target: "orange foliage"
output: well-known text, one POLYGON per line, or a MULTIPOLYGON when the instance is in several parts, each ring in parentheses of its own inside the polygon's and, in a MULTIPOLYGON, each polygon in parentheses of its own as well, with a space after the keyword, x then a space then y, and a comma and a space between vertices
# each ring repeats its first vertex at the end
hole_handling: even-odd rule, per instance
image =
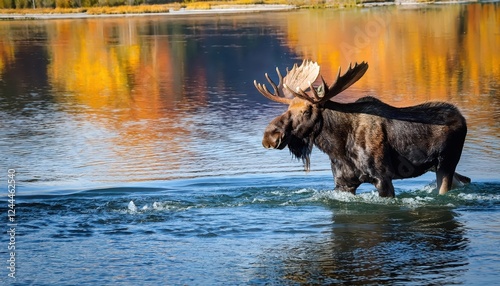
MULTIPOLYGON (((14 61, 14 55, 15 47, 13 42, 7 34, 7 33, 2 37, 0 37, 0 79, 2 78, 2 74, 8 64, 14 61)), ((6 27, 9 28, 9 26, 6 27)))
MULTIPOLYGON (((372 95, 399 106, 410 105, 431 100, 445 100, 463 107, 475 107, 496 113, 493 93, 500 77, 500 16, 495 5, 470 4, 466 5, 427 6, 419 8, 391 7, 356 10, 308 10, 279 14, 280 17, 266 17, 269 25, 284 31, 284 43, 300 57, 318 60, 326 80, 335 78, 339 64, 345 69, 350 61, 367 61, 371 67, 363 78, 336 100, 351 101, 357 97, 372 95)), ((183 42, 170 42, 168 37, 139 38, 138 30, 141 26, 137 19, 119 18, 115 19, 58 20, 48 23, 46 30, 49 38, 48 51, 50 58, 48 77, 57 100, 83 105, 91 116, 110 118, 109 113, 113 111, 113 121, 119 129, 131 121, 164 119, 170 122, 181 120, 176 113, 171 111, 175 103, 183 99, 187 52, 183 42)), ((132 124, 127 130, 127 141, 118 144, 140 144, 145 137, 151 140, 167 140, 170 149, 183 149, 179 142, 174 142, 175 135, 188 133, 179 123, 151 128, 132 124)), ((14 60, 14 43, 6 36, 0 39, 0 76, 6 64, 14 60)), ((204 102, 207 88, 205 69, 197 67, 194 71, 199 84, 195 87, 200 97, 195 99, 198 106, 204 102)), ((496 125, 493 117, 485 119, 490 126, 496 125)))
POLYGON ((136 26, 127 24, 128 19, 118 19, 114 21, 87 20, 84 24, 73 21, 59 21, 55 23, 56 27, 50 31, 50 41, 54 43, 51 50, 51 59, 48 71, 49 77, 56 90, 70 92, 74 100, 95 110, 106 110, 120 108, 129 110, 124 119, 135 119, 162 118, 163 109, 172 105, 177 94, 182 94, 181 84, 161 88, 161 82, 169 79, 182 77, 175 68, 175 58, 171 58, 170 45, 167 39, 163 38, 145 43, 139 42, 136 26))
MULTIPOLYGON (((105 124, 104 128, 111 130, 119 130, 120 134, 113 143, 117 155, 124 158, 126 162, 133 162, 129 153, 138 150, 147 158, 157 158, 158 153, 165 154, 161 160, 150 164, 163 164, 171 169, 177 166, 176 162, 179 157, 174 154, 184 149, 182 144, 187 144, 186 140, 178 142, 176 137, 189 138, 187 129, 180 123, 179 113, 171 111, 175 104, 183 95, 183 71, 177 68, 184 59, 172 56, 171 46, 166 36, 152 40, 140 41, 136 24, 128 23, 129 19, 117 19, 111 21, 87 20, 83 23, 78 21, 57 21, 49 31, 50 63, 48 67, 49 80, 55 90, 54 94, 58 100, 85 107, 81 112, 88 114, 92 122, 105 124), (158 143, 150 145, 150 142, 163 142, 164 150, 157 150, 158 143), (159 120, 165 124, 158 124, 159 120)), ((136 166, 147 162, 136 162, 136 166)))

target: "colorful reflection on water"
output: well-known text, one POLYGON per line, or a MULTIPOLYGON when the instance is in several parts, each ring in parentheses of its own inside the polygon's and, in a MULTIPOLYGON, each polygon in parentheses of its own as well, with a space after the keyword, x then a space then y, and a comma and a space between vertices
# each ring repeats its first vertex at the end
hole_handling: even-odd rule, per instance
MULTIPOLYGON (((497 4, 461 5, 407 6, 344 10, 303 10, 283 13, 175 18, 156 17, 10 22, 0 22, 0 83, 2 120, 15 128, 6 128, 13 150, 6 162, 20 166, 27 162, 17 152, 15 143, 24 133, 30 140, 20 143, 24 149, 36 148, 69 160, 70 169, 85 168, 90 176, 84 180, 103 180, 102 174, 112 181, 115 175, 124 174, 131 181, 162 179, 200 173, 214 175, 226 174, 215 163, 236 155, 199 146, 214 143, 229 151, 269 157, 268 153, 253 150, 260 148, 258 136, 268 120, 282 110, 259 96, 252 86, 253 79, 263 80, 263 73, 272 71, 275 65, 283 68, 303 58, 318 60, 326 79, 333 80, 339 66, 346 68, 349 62, 365 60, 370 64, 369 72, 351 89, 338 97, 338 101, 351 101, 366 95, 373 95, 397 106, 405 106, 431 100, 443 100, 456 104, 464 111, 470 126, 468 145, 469 154, 492 153, 497 156, 499 127, 498 79, 500 75, 499 33, 500 17, 497 4), (44 133, 63 133, 48 140, 35 134, 44 133), (205 167, 198 164, 199 159, 212 157, 205 167), (235 143, 223 138, 229 135, 240 143, 237 149, 235 143), (23 122, 22 127, 17 126, 14 117, 23 122), (151 175, 140 174, 145 167, 151 175)), ((254 163, 256 168, 270 172, 282 168, 292 168, 295 163, 281 160, 279 155, 272 154, 269 161, 254 163)), ((28 180, 38 181, 35 177, 52 177, 43 173, 30 174, 28 180)), ((246 173, 245 168, 234 163, 231 167, 246 173)), ((326 162, 315 169, 329 169, 326 162)), ((492 162, 488 166, 498 167, 498 163, 492 162)), ((78 171, 73 176, 83 177, 78 171)))
MULTIPOLYGON (((43 285, 103 283, 176 285, 191 284, 374 284, 494 284, 497 280, 499 223, 500 92, 500 11, 498 3, 481 4, 404 6, 341 10, 300 10, 287 12, 221 16, 109 18, 69 20, 0 22, 0 168, 16 170, 18 185, 18 283, 43 285), (312 171, 304 175, 301 163, 290 159, 287 151, 269 151, 261 147, 261 135, 268 122, 286 108, 259 95, 252 80, 264 81, 264 73, 299 62, 305 57, 320 62, 326 80, 334 79, 339 65, 345 69, 350 61, 367 61, 371 66, 364 77, 335 100, 352 101, 369 94, 401 107, 431 100, 444 100, 458 105, 468 120, 469 132, 458 171, 472 178, 473 184, 441 196, 432 193, 433 174, 395 182, 397 198, 392 200, 378 198, 371 185, 362 185, 357 196, 334 192, 329 160, 325 155, 313 150, 312 171)), ((0 246, 0 256, 7 261, 7 247, 0 246)), ((0 213, 7 213, 7 204, 2 204, 0 213)), ((5 180, 0 180, 0 188, 6 191, 5 180)), ((0 284, 9 277, 2 275, 0 284)))

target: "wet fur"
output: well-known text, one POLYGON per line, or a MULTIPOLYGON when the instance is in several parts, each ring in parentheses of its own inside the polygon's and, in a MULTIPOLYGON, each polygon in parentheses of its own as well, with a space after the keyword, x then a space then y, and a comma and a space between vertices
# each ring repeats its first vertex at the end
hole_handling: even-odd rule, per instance
POLYGON ((304 161, 305 169, 309 169, 310 156, 313 144, 330 157, 336 189, 354 193, 359 185, 366 182, 374 184, 382 197, 395 197, 392 179, 398 179, 416 177, 430 170, 436 171, 439 193, 446 193, 451 187, 453 178, 460 178, 464 182, 471 180, 454 172, 460 158, 467 131, 465 120, 456 107, 448 103, 434 102, 403 108, 396 108, 372 97, 364 97, 354 103, 343 104, 330 101, 320 106, 310 104, 300 109, 290 109, 281 116, 272 121, 266 130, 263 141, 264 146, 272 146, 270 134, 276 134, 277 130, 286 130, 283 137, 293 155, 304 161))
POLYGON ((292 155, 303 162, 305 171, 309 171, 310 169, 310 156, 314 145, 313 142, 313 138, 299 138, 293 135, 292 135, 288 144, 289 149, 292 155))

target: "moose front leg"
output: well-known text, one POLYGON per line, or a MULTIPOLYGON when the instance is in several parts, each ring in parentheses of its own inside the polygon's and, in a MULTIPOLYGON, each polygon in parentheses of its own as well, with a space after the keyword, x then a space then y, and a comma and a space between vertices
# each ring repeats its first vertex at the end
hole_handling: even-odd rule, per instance
POLYGON ((374 184, 378 191, 380 197, 390 197, 394 198, 395 196, 395 191, 391 179, 376 179, 374 183, 374 184))
POLYGON ((354 195, 356 194, 356 190, 359 185, 344 185, 336 183, 335 186, 335 191, 349 192, 350 193, 354 195))
POLYGON ((331 166, 333 175, 335 183, 335 190, 338 191, 348 192, 356 195, 356 189, 360 186, 361 182, 355 175, 353 168, 348 168, 349 165, 344 162, 339 162, 335 160, 331 160, 331 166))

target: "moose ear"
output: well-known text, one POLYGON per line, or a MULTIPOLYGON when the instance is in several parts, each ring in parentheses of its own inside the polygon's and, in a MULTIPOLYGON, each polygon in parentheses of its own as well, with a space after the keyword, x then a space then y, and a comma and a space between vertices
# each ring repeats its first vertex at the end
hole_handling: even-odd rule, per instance
POLYGON ((323 98, 325 95, 327 88, 328 90, 326 82, 324 81, 323 77, 321 77, 322 81, 322 84, 317 87, 316 91, 317 95, 319 98, 323 98))

